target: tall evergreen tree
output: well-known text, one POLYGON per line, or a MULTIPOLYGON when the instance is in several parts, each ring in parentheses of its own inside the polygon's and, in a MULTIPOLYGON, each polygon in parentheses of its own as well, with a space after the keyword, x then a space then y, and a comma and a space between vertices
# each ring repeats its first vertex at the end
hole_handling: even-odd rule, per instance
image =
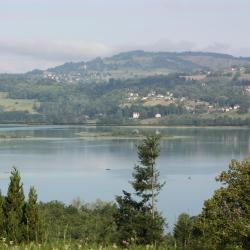
POLYGON ((25 199, 23 190, 23 186, 21 182, 21 178, 19 172, 16 168, 14 168, 11 173, 10 182, 8 189, 7 195, 5 201, 4 211, 6 219, 6 225, 5 223, 6 232, 8 239, 17 242, 19 242, 23 240, 24 218, 24 211, 25 199))
POLYGON ((5 234, 5 226, 4 228, 5 222, 4 207, 4 196, 2 196, 1 190, 0 192, 0 236, 4 236, 5 234))
POLYGON ((163 217, 159 214, 155 208, 156 197, 163 185, 158 181, 159 173, 156 169, 155 162, 156 164, 156 159, 159 155, 160 151, 159 146, 159 136, 148 136, 138 147, 138 154, 140 165, 136 165, 134 169, 132 185, 135 191, 137 199, 133 199, 131 194, 123 190, 123 196, 118 196, 116 199, 118 206, 118 211, 116 219, 119 235, 119 241, 129 243, 133 242, 139 244, 155 244, 162 242, 163 238, 165 221, 163 217))
POLYGON ((164 183, 162 184, 158 181, 159 176, 159 172, 156 168, 156 160, 159 155, 160 151, 160 144, 159 146, 160 137, 153 135, 147 137, 138 147, 138 156, 140 164, 135 166, 133 176, 134 180, 132 181, 132 185, 136 192, 137 196, 142 198, 142 202, 146 204, 150 203, 152 214, 153 219, 155 215, 155 208, 156 198, 164 183))
POLYGON ((38 241, 40 238, 41 231, 40 228, 40 224, 39 211, 37 201, 37 195, 36 191, 34 187, 31 187, 29 192, 29 196, 28 201, 25 207, 25 222, 26 232, 25 237, 27 241, 38 241))

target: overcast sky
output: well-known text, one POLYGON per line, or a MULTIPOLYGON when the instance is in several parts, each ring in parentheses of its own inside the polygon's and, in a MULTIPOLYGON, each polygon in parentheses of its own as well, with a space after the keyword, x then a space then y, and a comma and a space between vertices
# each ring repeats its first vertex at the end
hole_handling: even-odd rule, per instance
POLYGON ((250 18, 250 0, 0 0, 0 72, 22 72, 37 68, 43 69, 69 61, 79 61, 88 60, 98 56, 105 57, 121 51, 140 49, 152 51, 188 51, 192 50, 222 52, 240 56, 250 56, 250 34, 249 30, 250 18))

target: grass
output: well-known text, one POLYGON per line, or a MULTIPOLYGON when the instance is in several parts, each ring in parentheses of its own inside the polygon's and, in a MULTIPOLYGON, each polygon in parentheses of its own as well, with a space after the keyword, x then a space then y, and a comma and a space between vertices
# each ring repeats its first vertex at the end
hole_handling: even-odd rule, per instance
POLYGON ((143 106, 158 106, 156 105, 169 106, 170 104, 174 104, 173 101, 161 99, 159 99, 153 98, 155 99, 148 100, 144 102, 143 106))
POLYGON ((14 99, 8 98, 7 93, 1 92, 0 93, 0 106, 5 112, 14 111, 26 111, 32 114, 33 114, 37 113, 35 109, 34 108, 34 104, 38 106, 39 106, 39 102, 35 101, 37 100, 23 99, 14 99))
POLYGON ((245 119, 250 118, 250 113, 238 114, 238 112, 233 110, 228 112, 222 113, 218 113, 204 114, 200 114, 200 117, 203 118, 215 118, 222 117, 226 116, 233 119, 238 119, 240 118, 245 119))
POLYGON ((168 246, 156 247, 151 245, 141 246, 135 245, 123 247, 120 247, 115 244, 107 246, 99 244, 100 245, 94 244, 89 244, 78 242, 66 242, 62 241, 56 242, 40 243, 42 244, 35 243, 23 244, 17 245, 12 242, 7 243, 5 242, 1 242, 0 245, 0 250, 53 250, 104 250, 120 250, 124 249, 133 250, 146 250, 144 249, 151 250, 163 250, 171 249, 166 247, 168 246))

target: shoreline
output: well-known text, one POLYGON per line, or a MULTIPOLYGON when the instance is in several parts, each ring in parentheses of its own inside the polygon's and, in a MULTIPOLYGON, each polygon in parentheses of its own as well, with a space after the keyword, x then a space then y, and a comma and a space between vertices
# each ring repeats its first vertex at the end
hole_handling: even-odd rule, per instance
POLYGON ((59 126, 70 127, 114 127, 135 128, 186 128, 236 128, 245 128, 250 129, 250 125, 208 125, 200 126, 190 125, 146 125, 138 124, 134 125, 128 124, 95 124, 91 123, 73 124, 60 124, 40 123, 0 123, 0 128, 5 126, 8 127, 26 127, 24 126, 31 127, 35 127, 44 126, 44 127, 48 126, 55 127, 59 126))

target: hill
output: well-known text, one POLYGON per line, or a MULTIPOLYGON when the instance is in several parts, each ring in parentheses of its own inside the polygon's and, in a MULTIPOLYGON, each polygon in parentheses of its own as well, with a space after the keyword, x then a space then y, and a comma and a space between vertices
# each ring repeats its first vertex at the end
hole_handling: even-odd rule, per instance
POLYGON ((76 124, 89 122, 104 124, 151 124, 174 125, 250 125, 250 58, 238 58, 228 55, 212 53, 194 52, 185 52, 181 53, 133 51, 119 54, 108 58, 98 58, 89 62, 69 63, 43 71, 37 70, 24 74, 0 74, 0 123, 31 122, 57 124, 76 124))
POLYGON ((98 81, 106 81, 112 78, 115 79, 124 79, 157 75, 164 75, 175 72, 191 72, 215 70, 220 70, 236 66, 243 66, 250 65, 250 58, 235 57, 224 54, 200 52, 183 52, 179 53, 173 52, 156 52, 134 51, 122 53, 110 57, 104 58, 97 58, 93 60, 85 62, 69 62, 57 67, 49 69, 45 71, 33 71, 32 74, 42 76, 45 78, 67 83, 98 81))

